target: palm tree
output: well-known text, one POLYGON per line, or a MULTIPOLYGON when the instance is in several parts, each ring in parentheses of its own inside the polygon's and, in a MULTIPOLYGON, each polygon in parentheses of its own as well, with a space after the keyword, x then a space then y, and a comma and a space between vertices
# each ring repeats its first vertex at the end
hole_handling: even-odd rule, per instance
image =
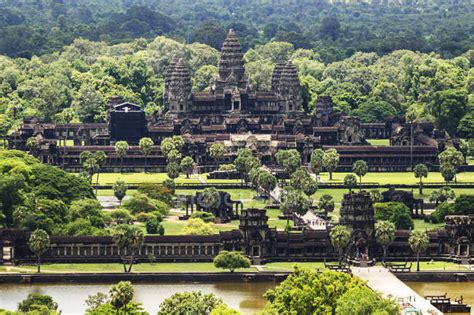
POLYGON ((333 246, 338 252, 338 257, 339 263, 341 265, 344 248, 348 245, 350 238, 350 234, 348 230, 345 226, 340 225, 335 227, 330 231, 330 237, 331 243, 333 246))
POLYGON ((413 230, 410 234, 409 239, 409 243, 412 250, 416 253, 417 261, 417 271, 420 271, 420 267, 419 262, 420 253, 425 251, 429 243, 429 237, 426 231, 417 230, 413 230))
POLYGON ((120 157, 121 162, 120 163, 120 172, 122 172, 123 159, 126 155, 128 150, 129 150, 129 146, 127 142, 125 141, 117 141, 115 145, 115 151, 118 157, 120 157))
POLYGON ((378 243, 382 246, 383 250, 383 260, 381 261, 385 262, 385 259, 388 246, 394 241, 395 237, 396 228, 395 226, 392 222, 386 221, 380 221, 382 222, 377 222, 375 226, 375 236, 378 243))
POLYGON ((357 186, 357 179, 353 174, 349 174, 344 177, 344 185, 349 189, 349 193, 352 193, 352 189, 357 186))
POLYGON ((366 175, 368 171, 368 166, 366 162, 362 160, 358 160, 354 162, 353 167, 353 171, 359 178, 359 191, 362 191, 362 177, 366 175))
POLYGON ((124 224, 116 228, 113 234, 113 240, 115 244, 118 248, 123 262, 124 272, 131 272, 134 261, 135 256, 137 252, 143 244, 144 240, 144 234, 142 230, 138 227, 130 225, 124 224), (127 269, 127 261, 129 261, 129 265, 127 269), (124 254, 127 253, 128 257, 124 254))
POLYGON ((40 273, 41 257, 41 255, 47 251, 50 246, 50 238, 46 231, 45 231, 41 229, 38 229, 31 233, 31 234, 29 238, 28 244, 31 251, 36 255, 37 259, 37 272, 40 273))
POLYGON ((145 157, 145 174, 147 171, 147 158, 150 153, 151 153, 154 143, 152 139, 147 137, 145 137, 140 139, 139 144, 140 149, 144 155, 145 157))
POLYGON ((423 177, 425 177, 425 179, 428 175, 428 169, 426 165, 420 163, 415 166, 413 170, 415 177, 415 178, 419 178, 419 194, 422 195, 423 183, 423 177))

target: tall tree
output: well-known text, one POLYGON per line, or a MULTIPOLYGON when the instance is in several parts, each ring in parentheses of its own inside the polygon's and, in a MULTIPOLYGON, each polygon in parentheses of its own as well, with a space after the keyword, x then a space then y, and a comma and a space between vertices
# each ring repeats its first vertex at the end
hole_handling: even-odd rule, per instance
POLYGON ((193 172, 195 165, 195 163, 191 156, 187 156, 183 158, 180 163, 180 167, 182 171, 186 176, 186 178, 189 178, 189 175, 193 172))
POLYGON ((36 255, 37 259, 37 272, 40 273, 41 260, 41 256, 49 249, 50 245, 50 238, 47 232, 43 230, 39 229, 37 229, 31 233, 28 243, 30 250, 36 255))
POLYGON ((114 195, 119 201, 119 205, 121 208, 123 198, 127 195, 126 194, 128 188, 124 181, 120 181, 120 180, 115 183, 114 182, 113 189, 114 195))
POLYGON ((118 311, 116 312, 123 310, 124 314, 128 314, 127 306, 132 300, 134 296, 135 292, 131 282, 127 281, 122 281, 117 284, 111 287, 109 291, 111 305, 118 311))
POLYGON ((258 184, 265 192, 268 197, 270 197, 271 191, 273 191, 277 185, 277 178, 272 174, 266 171, 263 171, 259 173, 258 178, 258 184))
POLYGON ((418 164, 414 167, 413 171, 415 176, 415 178, 419 178, 419 194, 422 195, 423 193, 423 178, 429 177, 428 176, 428 169, 426 165, 422 164, 418 164))
POLYGON ((115 151, 116 155, 120 158, 120 172, 122 172, 123 160, 124 157, 126 156, 129 149, 129 144, 125 141, 117 141, 115 145, 115 151))
POLYGON ((317 178, 319 175, 323 170, 324 164, 324 151, 321 149, 317 149, 312 152, 311 157, 310 163, 312 171, 316 174, 317 178))
POLYGON ((124 272, 131 272, 134 262, 136 254, 143 244, 144 240, 144 234, 142 230, 138 227, 125 224, 124 225, 120 225, 114 230, 112 235, 114 243, 118 248, 122 261, 124 269, 124 272))
POLYGON ((338 259, 339 263, 342 263, 343 254, 344 250, 348 244, 350 239, 350 234, 348 230, 345 226, 339 225, 331 229, 329 234, 331 243, 336 250, 338 251, 338 259))
POLYGON ((219 168, 219 162, 224 158, 225 154, 225 147, 223 144, 219 143, 216 143, 212 144, 209 150, 209 153, 212 159, 214 159, 216 162, 218 167, 216 168, 219 168))
POLYGON ((329 173, 330 175, 330 180, 333 180, 333 173, 336 169, 339 163, 340 156, 337 151, 336 149, 329 149, 325 151, 323 159, 324 166, 329 173))
POLYGON ((352 193, 352 189, 357 186, 357 178, 353 174, 349 174, 344 177, 344 185, 349 189, 349 193, 352 193))
POLYGON ((353 168, 353 172, 359 177, 359 191, 362 191, 362 177, 366 175, 368 171, 368 166, 366 162, 362 160, 359 160, 355 161, 352 168, 353 168))
POLYGON ((383 260, 381 261, 385 262, 386 254, 388 246, 394 241, 395 237, 396 228, 394 224, 394 223, 387 221, 380 221, 375 224, 375 236, 378 243, 382 246, 383 252, 383 260))
POLYGON ((420 267, 419 262, 420 254, 426 250, 428 246, 429 242, 429 237, 427 233, 427 232, 420 230, 414 230, 410 233, 409 240, 409 244, 412 250, 416 253, 417 263, 417 271, 420 271, 420 267))
POLYGON ((152 151, 152 150, 154 143, 152 139, 148 137, 144 137, 139 140, 139 146, 141 151, 145 157, 145 174, 147 171, 147 159, 150 154, 152 151))

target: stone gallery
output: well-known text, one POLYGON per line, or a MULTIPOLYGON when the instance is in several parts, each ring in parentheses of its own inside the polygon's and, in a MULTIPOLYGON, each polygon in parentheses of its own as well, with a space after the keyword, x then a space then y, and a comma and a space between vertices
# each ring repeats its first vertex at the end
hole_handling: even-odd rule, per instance
MULTIPOLYGON (((277 261, 321 261, 337 259, 337 251, 331 244, 329 234, 333 226, 329 225, 319 228, 309 228, 300 233, 290 233, 269 227, 266 211, 262 209, 245 209, 241 211, 239 229, 206 236, 193 235, 165 236, 146 235, 144 244, 139 250, 135 260, 143 262, 148 262, 150 255, 159 257, 160 261, 210 261, 222 250, 234 250, 241 251, 251 258, 255 264, 277 261)), ((347 227, 351 234, 345 259, 355 265, 369 264, 382 257, 382 247, 375 241, 374 210, 369 193, 363 192, 345 194, 342 203, 340 225, 347 227)), ((120 253, 111 236, 52 236, 50 249, 43 255, 44 262, 117 262, 125 253, 120 253)), ((474 216, 447 216, 444 229, 428 232, 429 240, 428 248, 421 258, 468 263, 473 262, 471 245, 474 233, 474 216)), ((5 229, 0 231, 0 263, 31 263, 36 259, 29 249, 27 244, 29 231, 5 229)), ((387 260, 402 261, 415 255, 411 249, 408 241, 410 230, 397 230, 394 240, 388 248, 387 260)))

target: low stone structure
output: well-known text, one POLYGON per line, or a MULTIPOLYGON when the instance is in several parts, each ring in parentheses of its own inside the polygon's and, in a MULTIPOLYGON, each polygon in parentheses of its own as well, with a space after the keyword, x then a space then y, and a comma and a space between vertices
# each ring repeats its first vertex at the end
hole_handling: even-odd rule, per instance
MULTIPOLYGON (((265 210, 257 209, 245 209, 241 211, 239 229, 208 236, 145 236, 145 242, 137 257, 138 262, 148 262, 150 254, 155 256, 157 261, 210 261, 222 250, 240 250, 253 259, 254 263, 262 263, 270 261, 314 261, 337 260, 337 253, 331 244, 329 235, 331 226, 323 230, 304 230, 300 232, 279 231, 268 226, 268 217, 265 210)), ((351 240, 346 252, 349 259, 358 260, 363 254, 366 259, 377 259, 382 257, 382 250, 375 240, 374 234, 373 208, 367 192, 345 194, 342 204, 340 224, 346 226, 351 232, 351 240)), ((426 252, 422 254, 422 259, 433 259, 467 263, 474 262, 473 242, 474 230, 474 216, 448 216, 445 228, 428 232, 429 244, 426 252)), ((52 236, 51 247, 44 255, 43 260, 49 262, 120 262, 118 248, 113 244, 112 236, 92 237, 52 236)), ((29 233, 24 230, 0 230, 0 263, 27 263, 36 261, 34 255, 29 251, 27 243, 29 233)), ((388 248, 387 259, 397 261, 415 258, 408 242, 410 230, 398 230, 394 241, 388 248)))

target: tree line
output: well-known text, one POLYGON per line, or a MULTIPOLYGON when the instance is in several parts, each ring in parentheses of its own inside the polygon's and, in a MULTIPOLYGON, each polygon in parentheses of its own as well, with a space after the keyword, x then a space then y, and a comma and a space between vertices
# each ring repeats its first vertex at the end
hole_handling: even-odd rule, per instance
MULTIPOLYGON (((107 103, 111 96, 121 95, 125 100, 142 106, 150 118, 161 109, 164 86, 164 75, 172 56, 185 60, 191 71, 193 91, 205 91, 216 72, 220 53, 210 46, 198 43, 184 44, 166 37, 160 36, 149 42, 140 38, 128 44, 109 45, 105 43, 78 39, 61 51, 28 60, 20 58, 0 57, 0 135, 5 135, 14 130, 23 119, 36 119, 48 122, 68 123, 83 122, 104 122, 106 118, 107 103)), ((350 57, 337 62, 325 63, 317 50, 297 48, 289 42, 273 41, 250 49, 244 55, 249 83, 258 90, 270 90, 272 71, 278 61, 291 60, 296 65, 301 83, 304 106, 307 111, 313 111, 318 96, 327 95, 333 98, 336 111, 356 116, 364 122, 380 122, 389 116, 403 116, 410 122, 425 121, 434 122, 437 127, 445 130, 451 135, 472 138, 474 134, 474 69, 474 49, 451 59, 444 59, 433 53, 428 54, 405 50, 398 50, 383 56, 373 53, 357 52, 350 57)))
POLYGON ((137 38, 151 39, 158 35, 165 35, 186 43, 201 42, 219 49, 228 28, 233 28, 242 34, 242 43, 246 50, 273 40, 291 42, 296 48, 318 49, 325 63, 350 57, 356 51, 373 52, 384 54, 401 49, 438 53, 445 57, 454 57, 472 48, 473 11, 470 1, 419 1, 407 2, 402 5, 391 4, 341 3, 330 3, 326 1, 279 1, 277 5, 270 1, 165 1, 161 0, 133 1, 116 0, 98 3, 92 1, 66 2, 60 0, 42 0, 38 1, 3 1, 0 11, 0 54, 26 58, 56 51, 80 37, 96 41, 101 40, 110 43, 130 42, 137 38))

